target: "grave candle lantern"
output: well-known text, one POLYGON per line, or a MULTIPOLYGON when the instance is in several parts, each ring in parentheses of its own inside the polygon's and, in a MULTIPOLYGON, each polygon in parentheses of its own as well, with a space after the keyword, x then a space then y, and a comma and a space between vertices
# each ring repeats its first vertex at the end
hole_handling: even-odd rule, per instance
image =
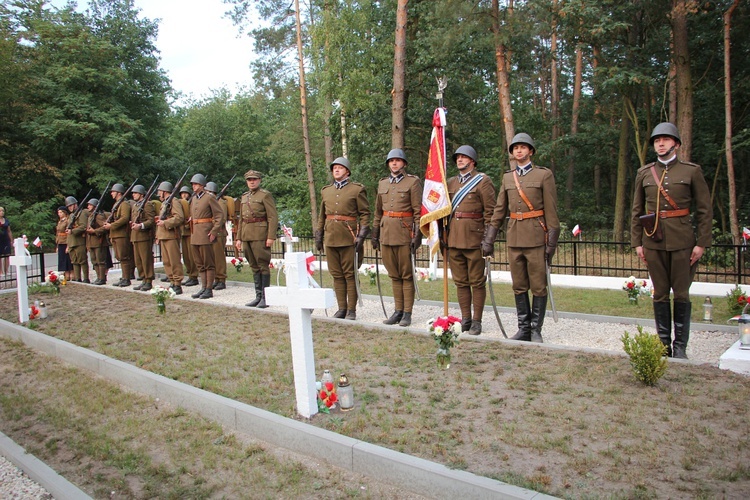
POLYGON ((712 313, 713 305, 710 297, 708 296, 704 299, 703 308, 704 314, 703 321, 708 322, 712 322, 712 313))
POLYGON ((343 411, 347 411, 352 409, 354 405, 353 394, 353 388, 350 384, 348 379, 346 375, 342 373, 339 379, 337 392, 340 405, 340 409, 343 411))
POLYGON ((740 344, 739 349, 750 349, 750 314, 747 314, 747 308, 750 304, 746 304, 738 321, 739 335, 740 344))

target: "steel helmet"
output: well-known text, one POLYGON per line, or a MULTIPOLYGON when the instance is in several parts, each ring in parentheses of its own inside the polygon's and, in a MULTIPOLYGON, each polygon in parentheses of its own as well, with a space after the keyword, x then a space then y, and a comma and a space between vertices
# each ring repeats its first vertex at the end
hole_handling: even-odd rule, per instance
POLYGON ((513 138, 509 146, 508 150, 512 155, 513 147, 517 144, 525 144, 530 147, 532 153, 535 153, 535 143, 529 134, 525 133, 517 133, 513 138))
POLYGON ((144 186, 142 185, 137 185, 132 189, 132 193, 137 194, 146 195, 146 191, 144 186))
POLYGON ((193 175, 190 181, 191 185, 192 184, 196 183, 201 185, 204 186, 206 185, 206 179, 204 175, 198 173, 193 175))
POLYGON ((182 186, 180 190, 180 193, 185 193, 192 194, 192 192, 190 188, 186 186, 182 186))
POLYGON ((124 194, 126 189, 125 189, 124 185, 120 183, 117 183, 112 186, 110 192, 117 192, 123 194, 124 194))
POLYGON ((341 165, 345 167, 349 172, 351 175, 351 169, 350 164, 348 159, 344 157, 337 157, 330 165, 330 169, 332 170, 334 165, 341 165))
POLYGON ((98 208, 99 200, 95 198, 93 198, 88 201, 89 206, 90 205, 94 205, 93 206, 98 208))
POLYGON ((472 159, 476 164, 477 160, 477 155, 476 150, 472 147, 468 145, 462 145, 457 149, 453 155, 453 160, 456 161, 458 155, 463 155, 468 157, 472 159))
POLYGON ((681 146, 681 141, 677 127, 673 124, 668 122, 662 122, 655 126, 651 135, 650 139, 650 143, 653 147, 654 140, 658 137, 661 136, 666 136, 671 137, 681 146))
POLYGON ((205 185, 205 190, 214 194, 218 192, 218 187, 216 183, 211 181, 212 182, 207 182, 205 185))
POLYGON ((72 196, 68 196, 65 200, 65 204, 66 206, 70 206, 78 203, 78 201, 76 198, 72 196))
POLYGON ((174 188, 172 184, 168 181, 164 181, 159 184, 157 190, 161 191, 172 192, 174 188))
POLYGON ((389 161, 392 159, 401 159, 406 163, 408 164, 408 162, 405 154, 403 150, 399 148, 391 149, 387 156, 386 161, 386 165, 388 165, 389 161))

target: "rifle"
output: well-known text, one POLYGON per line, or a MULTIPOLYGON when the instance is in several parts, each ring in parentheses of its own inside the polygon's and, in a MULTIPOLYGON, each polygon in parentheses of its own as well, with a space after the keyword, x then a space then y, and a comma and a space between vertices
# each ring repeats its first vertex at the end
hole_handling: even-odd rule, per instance
POLYGON ((114 204, 110 215, 104 223, 112 223, 121 203, 126 200, 126 198, 131 192, 138 180, 137 177, 133 182, 127 189, 121 198, 117 200, 114 204))
POLYGON ((225 185, 220 192, 216 194, 217 199, 221 199, 225 194, 227 189, 231 183, 236 177, 236 172, 232 177, 225 185))
POLYGON ((177 182, 174 187, 169 197, 163 202, 161 212, 159 218, 161 220, 167 219, 168 215, 168 210, 170 209, 172 202, 174 198, 179 192, 180 186, 189 170, 189 166, 182 176, 177 182))
POLYGON ((87 225, 87 229, 91 229, 96 219, 96 215, 99 211, 99 208, 101 205, 103 197, 105 196, 110 186, 109 180, 106 186, 100 195, 97 205, 89 216, 87 225))
POLYGON ((84 206, 85 201, 90 195, 93 189, 90 189, 88 193, 84 196, 81 202, 77 204, 77 208, 74 212, 70 217, 66 229, 71 230, 75 222, 75 221, 82 211, 84 206))
POLYGON ((144 206, 149 201, 153 194, 155 188, 158 181, 159 176, 157 175, 149 189, 144 196, 144 198, 139 202, 136 205, 137 214, 135 220, 136 223, 140 223, 144 206))

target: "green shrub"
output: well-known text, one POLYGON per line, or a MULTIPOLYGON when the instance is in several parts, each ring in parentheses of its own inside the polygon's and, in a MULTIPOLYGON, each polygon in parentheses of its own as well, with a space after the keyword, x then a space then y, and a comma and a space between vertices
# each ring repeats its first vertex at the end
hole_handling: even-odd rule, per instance
POLYGON ((741 313, 743 309, 747 302, 748 298, 738 284, 726 295, 729 310, 732 315, 736 315, 741 313))
POLYGON ((666 356, 667 348, 661 341, 657 335, 645 333, 640 325, 638 328, 638 334, 631 338, 626 330, 621 340, 622 340, 625 352, 629 355, 631 364, 636 378, 640 381, 649 386, 653 386, 665 373, 667 366, 667 361, 666 356))

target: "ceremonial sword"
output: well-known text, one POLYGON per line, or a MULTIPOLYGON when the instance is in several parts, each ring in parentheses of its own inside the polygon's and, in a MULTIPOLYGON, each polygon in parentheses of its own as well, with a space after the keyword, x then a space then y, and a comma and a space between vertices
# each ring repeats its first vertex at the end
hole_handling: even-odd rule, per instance
POLYGON ((359 306, 364 307, 361 291, 359 276, 359 267, 360 265, 358 257, 358 251, 355 244, 354 262, 355 264, 355 272, 354 276, 355 280, 355 286, 358 297, 358 302, 359 306))
POLYGON ((376 280, 378 292, 383 312, 387 320, 388 316, 384 302, 381 287, 379 269, 379 251, 376 247, 375 252, 375 262, 376 270, 375 268, 376 276, 376 280))
POLYGON ((548 292, 550 305, 552 310, 553 318, 554 322, 558 323, 558 316, 555 304, 552 290, 551 277, 550 266, 548 262, 546 264, 547 288, 548 292))
POLYGON ((490 263, 491 257, 485 257, 486 265, 486 274, 490 292, 490 296, 493 309, 496 319, 503 335, 506 339, 508 338, 497 309, 491 277, 491 267, 490 263))

